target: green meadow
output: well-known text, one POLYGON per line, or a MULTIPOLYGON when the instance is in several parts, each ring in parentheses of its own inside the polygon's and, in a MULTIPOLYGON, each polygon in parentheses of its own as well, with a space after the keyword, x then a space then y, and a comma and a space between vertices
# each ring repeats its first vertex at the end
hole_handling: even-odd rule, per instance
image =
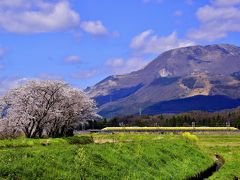
POLYGON ((221 155, 224 159, 225 163, 219 171, 214 174, 213 175, 210 179, 223 180, 240 178, 240 135, 198 135, 199 139, 198 143, 200 147, 206 151, 209 155, 217 154, 221 155))
POLYGON ((47 139, 31 139, 21 138, 13 140, 0 140, 0 177, 4 179, 157 179, 183 179, 194 176, 209 167, 213 162, 212 157, 201 150, 196 143, 189 140, 181 136, 169 135, 145 134, 116 134, 112 135, 94 134, 91 136, 76 136, 71 138, 47 139))
POLYGON ((225 163, 221 169, 210 177, 210 179, 233 179, 240 176, 240 135, 198 135, 198 139, 186 136, 169 134, 164 135, 154 134, 140 134, 120 133, 118 134, 99 134, 79 135, 69 138, 39 139, 33 139, 21 138, 10 140, 0 140, 0 177, 3 179, 185 179, 193 177, 210 167, 214 162, 214 154, 219 154, 225 159, 225 163))

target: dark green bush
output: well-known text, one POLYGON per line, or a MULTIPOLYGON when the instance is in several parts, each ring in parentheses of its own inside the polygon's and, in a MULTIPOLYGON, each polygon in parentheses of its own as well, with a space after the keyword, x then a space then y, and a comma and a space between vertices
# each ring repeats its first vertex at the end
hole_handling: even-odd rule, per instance
POLYGON ((74 136, 66 138, 69 144, 89 144, 94 142, 92 136, 74 136))

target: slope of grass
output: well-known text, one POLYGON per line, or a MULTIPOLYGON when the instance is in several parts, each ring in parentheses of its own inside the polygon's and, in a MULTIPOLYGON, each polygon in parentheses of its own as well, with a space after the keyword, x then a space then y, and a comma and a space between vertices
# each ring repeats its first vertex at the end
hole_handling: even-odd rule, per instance
POLYGON ((114 139, 114 143, 92 144, 81 145, 77 144, 70 144, 67 139, 50 139, 46 147, 41 141, 48 141, 46 140, 23 139, 11 140, 0 141, 0 170, 0 177, 7 179, 25 179, 31 177, 31 179, 95 179, 183 179, 194 176, 199 172, 209 167, 213 162, 212 158, 204 153, 193 143, 186 140, 179 136, 167 135, 163 135, 141 134, 143 135, 132 134, 100 135, 96 134, 92 137, 97 141, 114 139), (32 146, 21 146, 21 144, 26 144, 25 141, 32 146), (9 144, 6 146, 3 144, 9 144))
POLYGON ((211 154, 217 154, 221 155, 225 159, 225 163, 221 169, 213 175, 210 179, 223 180, 230 179, 234 179, 240 178, 240 135, 202 135, 200 136, 199 137, 200 141, 199 143, 202 148, 203 148, 211 154))

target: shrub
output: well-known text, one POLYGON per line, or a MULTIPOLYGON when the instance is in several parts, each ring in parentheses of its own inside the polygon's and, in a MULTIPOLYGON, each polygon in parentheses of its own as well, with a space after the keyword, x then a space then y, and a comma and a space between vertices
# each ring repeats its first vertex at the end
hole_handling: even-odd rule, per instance
POLYGON ((69 144, 89 144, 94 142, 92 136, 74 136, 66 138, 69 144))
POLYGON ((198 141, 198 137, 197 136, 192 134, 189 132, 184 132, 183 134, 182 132, 182 137, 187 140, 193 141, 194 142, 198 141))

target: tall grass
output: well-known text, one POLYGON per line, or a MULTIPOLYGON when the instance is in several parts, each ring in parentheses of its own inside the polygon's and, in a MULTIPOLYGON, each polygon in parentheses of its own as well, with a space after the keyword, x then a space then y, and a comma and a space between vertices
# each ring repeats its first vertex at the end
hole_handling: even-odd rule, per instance
MULTIPOLYGON (((25 142, 32 145, 26 147, 6 146, 0 149, 0 177, 7 179, 25 179, 29 178, 34 179, 155 179, 183 179, 193 176, 210 166, 214 161, 199 149, 196 144, 190 143, 185 140, 180 136, 167 135, 129 134, 127 135, 121 134, 115 135, 93 135, 93 139, 107 139, 114 138, 116 143, 90 144, 83 145, 77 144, 69 144, 68 140, 64 139, 50 139, 51 143, 47 146, 43 146, 39 139, 29 141, 27 138, 25 142)), ((24 139, 19 140, 12 140, 11 144, 21 144, 20 141, 24 141, 24 139)), ((1 144, 9 144, 8 140, 0 143, 1 144)))

